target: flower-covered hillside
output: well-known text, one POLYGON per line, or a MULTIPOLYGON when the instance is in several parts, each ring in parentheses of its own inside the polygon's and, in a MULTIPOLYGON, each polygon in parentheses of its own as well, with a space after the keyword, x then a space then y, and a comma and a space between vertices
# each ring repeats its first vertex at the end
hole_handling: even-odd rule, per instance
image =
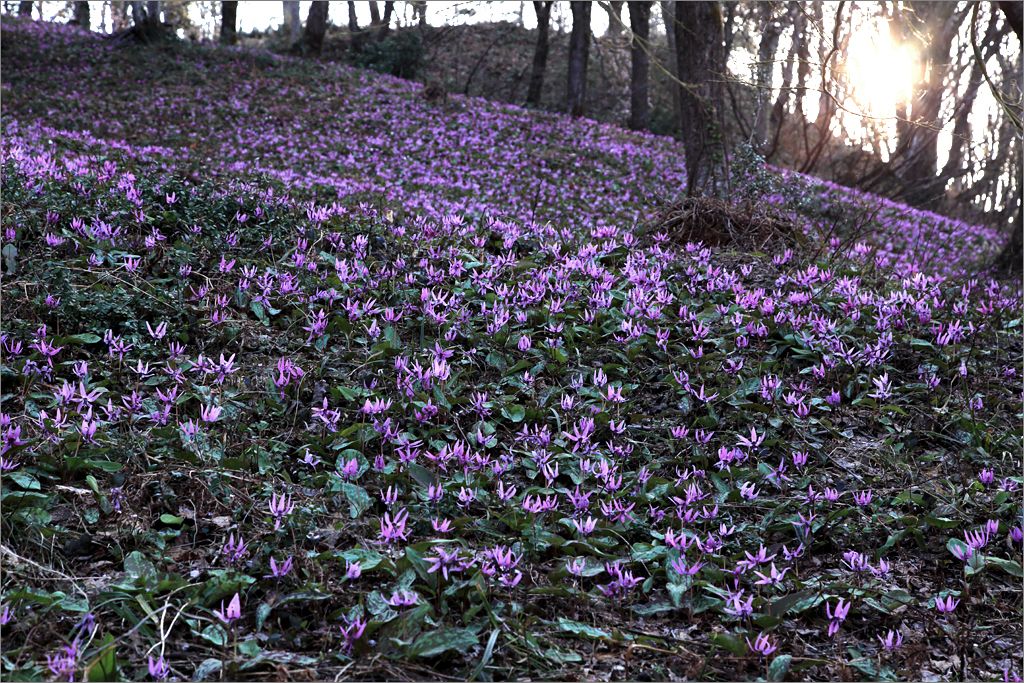
MULTIPOLYGON (((452 94, 440 102, 427 101, 422 85, 335 64, 321 64, 264 53, 185 46, 117 46, 73 27, 7 20, 3 28, 4 131, 8 139, 65 132, 106 145, 155 146, 173 151, 158 157, 157 166, 209 177, 265 175, 329 201, 338 198, 384 203, 425 219, 478 215, 578 232, 607 225, 624 228, 651 216, 655 207, 682 194, 685 176, 682 145, 671 139, 452 94)), ((882 264, 949 274, 967 271, 998 250, 1003 239, 998 232, 869 197, 870 229, 842 236, 879 246, 882 264)), ((859 193, 789 173, 787 201, 816 211, 811 230, 828 231, 837 212, 866 203, 859 193)))
MULTIPOLYGON (((606 679, 997 679, 1021 674, 1021 304, 1018 292, 997 282, 893 271, 909 262, 892 243, 893 261, 837 234, 817 250, 748 254, 632 231, 658 204, 640 188, 677 183, 682 171, 671 142, 473 101, 455 102, 463 128, 421 119, 357 126, 367 117, 432 111, 409 86, 352 72, 236 52, 174 47, 112 51, 72 30, 26 24, 4 25, 3 251, 1 604, 4 677, 67 679, 606 679), (326 73, 342 80, 337 115, 359 106, 348 135, 326 139, 328 104, 283 94, 311 93, 326 73), (55 70, 31 71, 29 54, 64 70, 64 101, 41 85, 55 70), (432 153, 407 138, 418 123, 449 143, 432 153), (102 54, 123 70, 85 66, 82 53, 102 54), (545 150, 548 176, 528 156, 536 145, 545 150), (135 82, 143 73, 156 85, 146 100, 135 82)), ((983 233, 965 225, 958 237, 970 244, 983 233)))

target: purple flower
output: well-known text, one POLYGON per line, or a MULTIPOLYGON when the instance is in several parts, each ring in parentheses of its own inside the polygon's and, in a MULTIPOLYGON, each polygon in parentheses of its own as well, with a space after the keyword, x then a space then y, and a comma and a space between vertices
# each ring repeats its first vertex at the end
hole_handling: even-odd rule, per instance
POLYGON ((766 657, 777 650, 777 645, 772 643, 767 634, 763 633, 755 638, 754 642, 751 642, 749 638, 745 639, 750 649, 757 653, 762 657, 766 657))
POLYGON ((149 674, 154 680, 161 681, 166 680, 170 673, 170 669, 162 654, 155 659, 151 656, 148 657, 147 665, 149 674))
POLYGON ((214 610, 214 614, 219 620, 225 624, 229 624, 241 617, 240 597, 237 591, 225 609, 223 601, 221 601, 221 610, 214 610))

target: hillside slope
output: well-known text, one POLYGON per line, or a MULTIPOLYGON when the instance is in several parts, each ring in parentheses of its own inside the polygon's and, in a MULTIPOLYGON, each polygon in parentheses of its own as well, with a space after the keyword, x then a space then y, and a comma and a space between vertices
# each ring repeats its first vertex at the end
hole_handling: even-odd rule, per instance
POLYGON ((116 50, 71 28, 4 21, 2 37, 2 304, 0 428, 3 677, 12 679, 343 680, 992 679, 1019 676, 1022 652, 1021 301, 1018 292, 991 280, 962 278, 976 253, 994 247, 985 231, 798 178, 751 176, 744 185, 819 240, 754 254, 633 228, 661 211, 685 179, 678 148, 672 141, 460 97, 436 108, 411 84, 354 71, 248 52, 173 45, 116 50))

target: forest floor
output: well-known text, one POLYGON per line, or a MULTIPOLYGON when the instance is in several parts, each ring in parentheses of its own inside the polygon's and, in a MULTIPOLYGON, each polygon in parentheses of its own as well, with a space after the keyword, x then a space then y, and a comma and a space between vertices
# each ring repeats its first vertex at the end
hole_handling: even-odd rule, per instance
POLYGON ((1 668, 5 679, 208 679, 1001 680, 1022 674, 1022 312, 1019 285, 992 279, 983 269, 1001 244, 997 233, 808 178, 738 163, 734 206, 695 208, 679 201, 686 173, 677 141, 457 95, 430 102, 420 85, 368 72, 246 50, 170 44, 115 46, 74 28, 5 19, 2 29, 2 480, 1 668), (716 219, 774 226, 761 240, 711 241, 716 219))

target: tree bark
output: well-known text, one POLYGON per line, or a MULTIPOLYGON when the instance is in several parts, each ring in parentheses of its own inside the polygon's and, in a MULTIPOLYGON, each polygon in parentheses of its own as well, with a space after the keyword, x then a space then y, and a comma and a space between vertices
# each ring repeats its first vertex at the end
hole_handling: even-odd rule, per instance
POLYGON ((1019 40, 1024 41, 1022 37, 1022 29, 1024 29, 1024 5, 1018 0, 999 0, 998 6, 1005 16, 1008 23, 1017 36, 1019 40))
POLYGON ((651 2, 646 0, 631 0, 628 4, 631 38, 630 114, 629 127, 635 130, 646 130, 649 125, 650 114, 649 99, 649 49, 651 2))
MULTIPOLYGON (((771 158, 777 150, 780 133, 786 118, 788 104, 792 94, 792 83, 794 67, 802 37, 801 33, 802 29, 801 20, 803 16, 798 2, 792 0, 788 3, 787 12, 787 20, 793 27, 793 33, 791 43, 783 69, 783 79, 781 88, 772 108, 769 121, 769 128, 773 131, 771 144, 764 150, 763 154, 766 159, 771 158)), ((797 114, 803 114, 797 110, 797 114)))
POLYGON ((774 60, 782 28, 781 23, 774 15, 774 5, 770 3, 763 3, 757 6, 763 11, 765 22, 758 48, 756 72, 757 105, 753 128, 753 146, 762 155, 766 153, 768 148, 769 118, 768 104, 770 100, 774 60))
POLYGON ((528 105, 538 106, 540 104, 549 48, 549 28, 550 18, 553 1, 534 0, 533 5, 537 18, 537 31, 538 31, 526 101, 528 105))
POLYGON ((31 18, 34 3, 30 0, 23 0, 19 2, 18 11, 18 16, 26 16, 31 18))
MULTIPOLYGON (((675 0, 661 0, 659 4, 666 33, 666 39, 669 53, 668 64, 668 71, 673 79, 678 79, 678 74, 676 57, 675 26, 675 0)), ((679 96, 679 87, 670 86, 673 105, 673 112, 677 123, 681 118, 681 108, 679 96)))
POLYGON ((225 0, 221 4, 221 10, 220 43, 227 45, 234 45, 237 41, 237 10, 238 2, 225 0))
POLYGON ((391 0, 386 0, 384 4, 384 12, 379 29, 378 38, 382 38, 387 35, 390 29, 390 23, 392 15, 394 11, 394 2, 391 0))
POLYGON ((726 159, 724 129, 720 116, 723 100, 723 81, 725 74, 724 41, 722 14, 717 1, 675 2, 675 35, 677 72, 679 80, 680 124, 686 157, 687 191, 690 196, 719 193, 727 180, 725 170, 726 159))
POLYGON ((298 0, 283 0, 283 6, 285 22, 288 33, 288 39, 289 49, 294 50, 298 45, 301 39, 301 33, 302 27, 300 13, 300 4, 298 0))
POLYGON ((326 31, 329 8, 328 0, 312 0, 308 14, 304 35, 304 51, 310 54, 317 55, 321 54, 326 31))
POLYGON ((375 27, 379 25, 381 19, 377 2, 375 0, 371 0, 368 4, 371 18, 371 27, 375 27))
POLYGON ((74 23, 87 30, 91 30, 91 20, 89 3, 84 1, 79 0, 74 3, 74 23))
POLYGON ((623 26, 621 15, 624 2, 621 0, 609 1, 604 6, 609 16, 609 21, 608 36, 617 36, 621 34, 623 26))
POLYGON ((356 8, 354 0, 348 0, 348 27, 350 32, 357 32, 359 29, 358 20, 356 12, 356 8))
POLYGON ((908 189, 906 200, 913 204, 931 206, 942 193, 936 186, 938 149, 937 144, 941 123, 939 119, 944 91, 944 79, 950 67, 950 45, 957 32, 962 14, 956 15, 956 3, 938 3, 915 1, 910 6, 914 34, 925 37, 927 43, 922 50, 927 76, 913 98, 909 124, 902 129, 907 138, 899 140, 899 147, 905 156, 902 166, 901 178, 908 189))
MULTIPOLYGON (((983 81, 982 65, 972 58, 968 82, 962 98, 955 108, 953 129, 949 156, 939 175, 943 180, 960 177, 965 173, 964 162, 965 150, 971 143, 970 114, 983 81)), ((997 28, 997 13, 992 13, 984 36, 979 45, 984 60, 988 60, 998 49, 1003 32, 997 28)))
POLYGON ((579 0, 572 0, 571 4, 572 20, 572 27, 570 37, 568 64, 567 95, 567 108, 571 116, 577 117, 583 115, 585 111, 586 87, 586 74, 587 70, 590 36, 591 12, 591 2, 579 0))

